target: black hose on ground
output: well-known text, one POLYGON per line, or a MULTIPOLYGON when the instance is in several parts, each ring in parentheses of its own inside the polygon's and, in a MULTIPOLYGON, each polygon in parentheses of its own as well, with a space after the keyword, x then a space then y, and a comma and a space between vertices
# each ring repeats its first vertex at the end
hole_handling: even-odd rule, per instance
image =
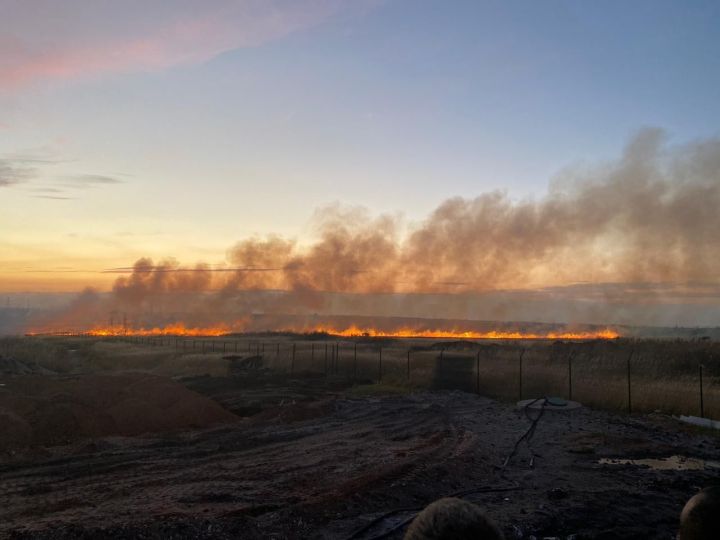
MULTIPOLYGON (((520 444, 525 441, 531 453, 530 467, 534 462, 534 456, 530 445, 538 424, 544 413, 548 400, 547 396, 531 401, 522 408, 524 414, 531 424, 524 434, 517 440, 511 452, 504 461, 502 467, 505 468, 513 457, 517 454, 520 444), (539 413, 533 418, 529 413, 531 406, 542 400, 539 413)), ((411 522, 424 507, 394 509, 376 518, 351 534, 346 540, 355 540, 381 522, 396 514, 407 512, 411 512, 410 516, 394 526, 380 534, 372 537, 367 540, 380 540, 386 538, 411 522)), ((496 488, 477 488, 459 491, 445 496, 447 497, 462 497, 476 493, 488 493, 520 490, 521 486, 517 485, 512 487, 496 488)))
POLYGON ((537 426, 545 411, 545 408, 548 402, 547 396, 533 400, 524 406, 523 411, 527 419, 531 421, 531 425, 527 430, 516 442, 511 452, 505 460, 502 466, 504 468, 508 465, 509 461, 516 455, 520 445, 524 441, 525 441, 531 454, 530 465, 532 467, 534 463, 534 456, 531 445, 531 440, 536 430, 537 426), (540 401, 542 401, 538 415, 534 418, 531 417, 529 413, 531 406, 540 401))

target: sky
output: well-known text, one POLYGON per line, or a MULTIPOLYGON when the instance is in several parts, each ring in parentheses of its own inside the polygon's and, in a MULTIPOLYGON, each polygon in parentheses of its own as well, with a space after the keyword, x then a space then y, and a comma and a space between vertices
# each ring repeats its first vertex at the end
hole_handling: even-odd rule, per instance
POLYGON ((720 32, 720 4, 712 1, 654 1, 307 0, 0 0, 0 291, 70 291, 92 285, 107 290, 116 275, 102 271, 131 265, 138 257, 174 257, 183 262, 223 263, 229 248, 242 240, 274 234, 309 242, 314 236, 313 217, 318 209, 334 205, 365 208, 373 215, 403 216, 409 227, 424 220, 443 200, 501 190, 514 200, 544 197, 552 180, 565 168, 614 160, 637 131, 652 125, 664 129, 671 143, 680 144, 720 136, 720 32))

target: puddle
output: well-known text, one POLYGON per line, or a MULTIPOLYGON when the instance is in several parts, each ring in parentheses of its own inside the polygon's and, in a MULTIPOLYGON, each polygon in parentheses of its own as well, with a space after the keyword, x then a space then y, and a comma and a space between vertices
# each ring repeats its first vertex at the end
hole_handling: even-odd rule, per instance
POLYGON ((682 456, 677 455, 666 458, 634 459, 618 459, 602 458, 597 462, 602 465, 633 465, 647 467, 653 470, 673 470, 677 471, 694 470, 720 469, 720 462, 682 456))

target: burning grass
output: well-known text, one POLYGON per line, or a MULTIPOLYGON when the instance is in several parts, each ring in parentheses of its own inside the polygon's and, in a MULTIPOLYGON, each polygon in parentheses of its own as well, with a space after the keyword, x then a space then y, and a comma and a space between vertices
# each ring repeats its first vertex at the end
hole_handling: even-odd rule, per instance
MULTIPOLYGON (((439 328, 431 329, 419 327, 402 327, 391 329, 351 324, 345 327, 329 326, 322 323, 311 327, 295 328, 285 328, 271 332, 275 334, 321 335, 350 338, 361 337, 384 338, 468 339, 479 340, 520 340, 543 339, 581 340, 604 339, 616 339, 622 335, 614 329, 552 331, 539 332, 518 330, 496 330, 482 331, 458 328, 448 329, 439 328)), ((179 337, 220 337, 243 333, 244 326, 237 324, 222 324, 198 327, 188 326, 183 323, 174 323, 163 326, 145 327, 136 328, 121 325, 105 326, 97 326, 77 332, 75 334, 99 337, 117 337, 121 336, 140 337, 172 336, 179 337)), ((62 335, 74 335, 71 331, 32 331, 29 335, 51 334, 62 335)))

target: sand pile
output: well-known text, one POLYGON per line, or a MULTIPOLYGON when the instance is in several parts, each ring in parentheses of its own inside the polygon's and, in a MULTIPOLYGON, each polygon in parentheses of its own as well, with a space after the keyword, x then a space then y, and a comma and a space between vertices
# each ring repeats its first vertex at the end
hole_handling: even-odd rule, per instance
POLYGON ((68 377, 54 377, 31 375, 0 379, 0 450, 29 446, 62 444, 80 438, 116 435, 129 436, 182 429, 204 428, 215 424, 235 422, 238 418, 215 402, 169 379, 145 374, 123 374, 119 375, 87 375, 68 377))

